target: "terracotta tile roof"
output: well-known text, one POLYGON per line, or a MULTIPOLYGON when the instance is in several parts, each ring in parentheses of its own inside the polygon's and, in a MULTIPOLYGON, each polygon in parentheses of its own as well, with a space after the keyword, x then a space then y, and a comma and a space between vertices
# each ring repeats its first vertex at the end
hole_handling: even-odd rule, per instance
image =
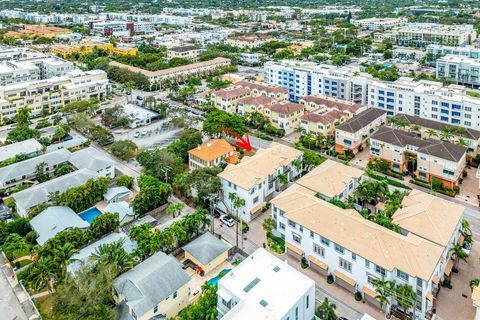
POLYGON ((299 111, 303 111, 304 110, 304 106, 296 103, 286 101, 278 103, 273 104, 268 108, 273 112, 275 112, 286 115, 299 111))
POLYGON ((321 113, 317 113, 314 111, 310 113, 303 115, 301 119, 304 120, 312 122, 326 124, 333 123, 336 121, 341 119, 341 118, 346 115, 342 112, 335 109, 322 114, 321 113))
POLYGON ((212 139, 206 143, 188 151, 188 153, 206 161, 212 161, 220 157, 225 156, 231 152, 235 151, 235 147, 230 144, 224 139, 212 139))
POLYGON ((337 129, 348 132, 353 133, 357 132, 366 126, 386 113, 386 111, 374 108, 370 108, 353 117, 353 118, 338 126, 337 125, 337 129))
POLYGON ((330 109, 336 109, 340 111, 347 111, 354 114, 360 109, 364 107, 360 104, 348 101, 336 99, 326 96, 321 96, 316 95, 312 96, 306 96, 299 98, 307 103, 312 103, 319 106, 324 106, 330 109))
POLYGON ((260 105, 265 106, 269 106, 276 101, 272 98, 271 97, 261 96, 249 96, 238 100, 238 103, 240 103, 248 105, 258 106, 260 105))
POLYGON ((249 93, 251 91, 247 88, 242 87, 238 86, 234 86, 236 87, 230 87, 223 89, 218 90, 213 92, 212 94, 214 94, 219 97, 226 99, 230 99, 238 97, 249 93))
POLYGON ((279 93, 286 94, 288 93, 288 90, 282 87, 274 85, 270 85, 265 83, 257 82, 246 80, 243 80, 236 82, 235 85, 240 86, 247 87, 245 88, 255 89, 259 91, 264 91, 268 93, 272 93, 277 94, 279 93))

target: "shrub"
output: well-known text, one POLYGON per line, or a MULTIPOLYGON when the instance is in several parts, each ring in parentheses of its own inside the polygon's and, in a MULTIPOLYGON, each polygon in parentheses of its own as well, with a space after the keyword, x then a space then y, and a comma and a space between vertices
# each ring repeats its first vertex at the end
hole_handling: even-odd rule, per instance
POLYGON ((363 299, 362 294, 358 291, 356 291, 354 295, 356 301, 361 301, 363 299))
POLYGON ((115 180, 117 186, 123 186, 129 189, 130 189, 133 187, 134 181, 133 177, 126 175, 121 175, 123 176, 118 176, 115 180))
POLYGON ((327 277, 327 280, 326 280, 328 284, 332 284, 334 281, 333 275, 329 274, 327 277))

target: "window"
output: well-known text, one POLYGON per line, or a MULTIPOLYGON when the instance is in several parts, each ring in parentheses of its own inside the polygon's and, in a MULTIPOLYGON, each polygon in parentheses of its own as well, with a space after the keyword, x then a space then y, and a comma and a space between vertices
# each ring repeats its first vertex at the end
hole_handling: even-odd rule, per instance
POLYGON ((312 231, 310 231, 310 236, 313 240, 314 236, 314 232, 312 231))
POLYGON ((339 266, 345 270, 349 272, 351 272, 352 268, 352 264, 349 262, 341 258, 339 258, 339 266))
POLYGON ((299 231, 303 233, 303 226, 300 225, 299 227, 299 231))
POLYGON ((368 268, 370 267, 370 261, 366 259, 365 260, 365 267, 368 268))
POLYGON ((259 198, 258 196, 253 199, 253 203, 256 204, 258 202, 259 198))
POLYGON ((387 275, 386 274, 386 270, 383 268, 377 265, 375 265, 375 271, 383 276, 387 275))
POLYGON ((296 225, 293 221, 289 220, 288 221, 288 225, 293 228, 297 227, 296 226, 296 225))
POLYGON ((423 287, 423 280, 419 278, 417 278, 417 286, 419 287, 423 287))
POLYGON ((310 308, 309 307, 309 295, 307 295, 306 300, 306 309, 310 308))
POLYGON ((399 270, 397 270, 397 277, 403 280, 408 282, 409 278, 409 275, 399 270))
POLYGON ((173 294, 173 299, 175 299, 176 298, 178 294, 177 295, 177 291, 176 290, 173 294))
POLYGON ((321 237, 321 243, 327 246, 328 246, 330 245, 330 241, 327 239, 323 237, 321 237))
POLYGON ((158 306, 155 306, 153 310, 153 312, 154 314, 158 312, 158 306))
POLYGON ((243 290, 244 292, 248 293, 254 286, 260 282, 260 279, 258 278, 256 278, 252 280, 243 290))
POLYGON ((340 252, 338 253, 344 254, 344 248, 341 246, 337 244, 335 244, 334 247, 335 251, 340 252))
POLYGON ((301 237, 293 233, 292 232, 292 237, 293 241, 299 244, 301 244, 301 237))
POLYGON ((322 257, 324 257, 325 251, 326 250, 322 247, 316 244, 313 244, 313 251, 317 254, 322 257))
POLYGON ((352 253, 352 260, 355 261, 356 261, 356 254, 354 253, 352 253))
POLYGON ((295 312, 295 319, 298 320, 298 307, 296 307, 295 312))

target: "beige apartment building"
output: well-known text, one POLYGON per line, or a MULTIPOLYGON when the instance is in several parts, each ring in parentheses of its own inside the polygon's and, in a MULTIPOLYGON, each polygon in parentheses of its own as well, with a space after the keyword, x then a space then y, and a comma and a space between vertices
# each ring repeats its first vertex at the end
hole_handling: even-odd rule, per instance
POLYGON ((269 108, 273 104, 278 102, 274 98, 263 96, 248 96, 237 101, 237 113, 241 115, 247 115, 252 113, 257 112, 263 115, 265 114, 265 110, 269 108))
POLYGON ((272 85, 260 82, 246 80, 242 80, 235 83, 235 85, 244 87, 250 89, 252 93, 250 94, 253 96, 264 96, 272 98, 278 101, 288 100, 288 90, 282 87, 276 85, 272 85))
POLYGON ((369 137, 382 126, 386 124, 386 111, 374 108, 370 108, 360 113, 344 123, 335 128, 335 152, 344 153, 347 149, 355 153, 359 151, 359 149, 364 147, 369 137))
POLYGON ((305 106, 307 112, 318 111, 323 112, 327 111, 336 110, 349 114, 351 119, 351 116, 358 114, 363 111, 367 109, 367 107, 355 102, 338 99, 327 96, 321 95, 313 95, 307 96, 300 97, 299 102, 300 104, 305 106))
POLYGON ((234 164, 239 161, 235 147, 223 139, 212 139, 206 143, 198 146, 188 151, 189 157, 189 169, 192 170, 207 167, 219 166, 225 162, 230 164, 234 164))
POLYGON ((278 103, 273 104, 265 110, 265 115, 270 121, 272 125, 279 129, 283 129, 285 132, 285 134, 289 134, 295 131, 295 130, 300 124, 301 117, 304 113, 304 107, 299 104, 287 101, 283 101, 278 103))
POLYGON ((243 98, 250 96, 251 92, 249 89, 241 86, 233 86, 235 87, 230 87, 223 89, 218 90, 211 93, 211 101, 214 107, 221 110, 231 113, 237 113, 237 101, 243 98))
POLYGON ((2 122, 5 117, 14 117, 19 109, 28 106, 31 110, 31 115, 39 115, 43 110, 52 111, 59 110, 67 103, 80 100, 86 100, 95 98, 103 101, 110 92, 110 85, 105 72, 101 70, 93 70, 85 72, 77 71, 72 72, 68 75, 60 77, 54 77, 47 79, 5 86, 0 87, 0 119, 2 122))
POLYGON ((178 46, 170 48, 167 51, 167 57, 169 60, 175 58, 179 58, 188 59, 194 62, 198 62, 200 55, 200 49, 199 49, 192 45, 188 45, 186 46, 178 46))
POLYGON ((430 139, 425 140, 417 138, 415 134, 392 128, 386 127, 382 127, 370 137, 370 154, 380 158, 389 162, 391 171, 402 173, 409 171, 413 171, 418 179, 429 183, 433 177, 440 180, 447 188, 454 189, 457 185, 459 180, 466 165, 466 158, 467 148, 459 145, 443 141, 430 139), (416 168, 409 166, 409 159, 415 158, 416 168))
POLYGON ((335 132, 335 127, 343 123, 352 117, 348 114, 337 110, 325 111, 321 111, 317 110, 312 112, 304 114, 301 118, 300 126, 302 130, 302 134, 306 134, 310 133, 316 135, 330 136, 334 136, 335 132))

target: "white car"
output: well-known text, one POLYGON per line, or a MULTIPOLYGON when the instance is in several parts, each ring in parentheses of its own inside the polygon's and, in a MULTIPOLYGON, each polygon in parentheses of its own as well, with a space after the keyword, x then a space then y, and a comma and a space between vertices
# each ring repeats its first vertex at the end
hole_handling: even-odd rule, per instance
POLYGON ((140 136, 140 132, 138 131, 137 130, 134 134, 134 138, 139 138, 140 136))
POLYGON ((223 215, 220 219, 220 221, 227 225, 229 227, 230 227, 234 226, 235 222, 235 220, 230 217, 226 215, 223 215))

